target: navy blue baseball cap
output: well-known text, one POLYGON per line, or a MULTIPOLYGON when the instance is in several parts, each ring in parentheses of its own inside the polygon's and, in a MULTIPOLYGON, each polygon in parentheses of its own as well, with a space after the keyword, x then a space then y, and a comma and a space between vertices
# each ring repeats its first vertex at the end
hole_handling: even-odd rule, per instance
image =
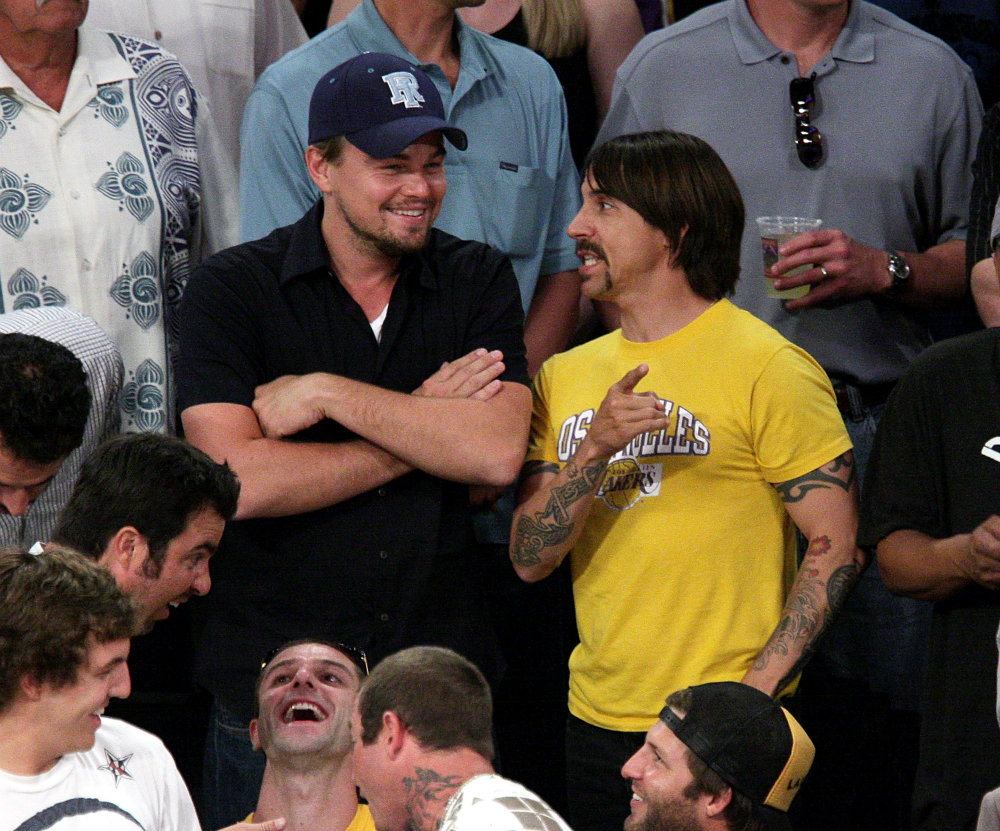
POLYGON ((310 102, 308 141, 313 144, 335 136, 343 136, 356 147, 374 158, 387 158, 398 153, 422 136, 440 130, 458 150, 467 148, 467 134, 446 122, 442 99, 432 81, 420 68, 401 58, 377 52, 365 52, 341 64, 323 76, 316 85, 310 102))

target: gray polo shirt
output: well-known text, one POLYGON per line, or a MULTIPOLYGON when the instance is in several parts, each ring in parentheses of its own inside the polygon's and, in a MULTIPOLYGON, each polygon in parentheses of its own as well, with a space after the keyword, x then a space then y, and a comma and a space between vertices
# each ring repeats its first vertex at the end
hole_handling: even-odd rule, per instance
POLYGON ((928 331, 909 310, 888 299, 867 297, 829 307, 788 313, 780 301, 765 297, 760 242, 754 217, 777 214, 817 217, 869 247, 920 252, 938 243, 965 237, 972 163, 982 119, 982 108, 970 69, 942 42, 870 3, 853 2, 845 26, 830 52, 814 67, 816 98, 812 121, 822 133, 825 158, 819 169, 809 170, 798 160, 794 140, 794 121, 789 99, 789 82, 799 74, 794 56, 775 47, 752 20, 744 0, 726 0, 643 39, 619 70, 612 107, 597 141, 625 133, 668 128, 701 136, 718 151, 741 187, 748 219, 743 238, 740 281, 733 300, 769 323, 812 354, 831 375, 866 384, 895 380, 930 339, 928 331))

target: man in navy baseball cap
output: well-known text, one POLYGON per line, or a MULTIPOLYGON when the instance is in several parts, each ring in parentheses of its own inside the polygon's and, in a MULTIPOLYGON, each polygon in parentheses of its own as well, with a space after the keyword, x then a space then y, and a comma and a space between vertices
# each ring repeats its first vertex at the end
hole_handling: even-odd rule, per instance
POLYGON ((395 155, 422 136, 435 131, 442 132, 457 149, 464 150, 467 146, 467 136, 463 131, 448 124, 440 94, 429 77, 419 68, 400 58, 382 53, 366 52, 344 62, 323 76, 314 88, 309 111, 309 144, 315 144, 335 136, 342 136, 363 152, 380 159, 395 155))

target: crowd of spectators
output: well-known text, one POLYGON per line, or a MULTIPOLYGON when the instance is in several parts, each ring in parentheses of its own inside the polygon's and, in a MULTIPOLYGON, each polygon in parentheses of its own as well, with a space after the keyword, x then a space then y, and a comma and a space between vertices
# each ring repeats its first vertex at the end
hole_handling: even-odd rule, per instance
MULTIPOLYGON (((0 0, 0 544, 28 551, 75 549, 132 597, 133 610, 89 572, 77 574, 115 619, 97 641, 113 671, 110 714, 158 735, 177 761, 181 826, 194 805, 206 829, 253 821, 264 831, 337 818, 338 830, 390 829, 400 811, 369 772, 359 809, 346 748, 398 742, 407 780, 438 756, 404 752, 411 724, 326 724, 301 806, 287 783, 314 745, 285 742, 282 724, 349 713, 371 663, 423 644, 454 649, 492 691, 490 739, 460 771, 496 800, 526 798, 553 828, 671 830, 663 814, 637 809, 653 737, 683 727, 661 702, 681 688, 735 681, 765 693, 816 746, 815 763, 785 821, 800 829, 950 830, 1000 828, 1000 668, 1000 408, 1000 103, 994 104, 999 53, 983 3, 946 12, 896 0, 723 0, 717 4, 599 0, 0 0), (821 228, 777 243, 766 280, 756 216, 820 218, 821 228), (266 667, 288 664, 311 690, 349 663, 336 695, 293 701, 266 667), (121 676, 119 642, 133 636, 130 685, 121 676)), ((142 750, 169 771, 158 745, 142 750)))

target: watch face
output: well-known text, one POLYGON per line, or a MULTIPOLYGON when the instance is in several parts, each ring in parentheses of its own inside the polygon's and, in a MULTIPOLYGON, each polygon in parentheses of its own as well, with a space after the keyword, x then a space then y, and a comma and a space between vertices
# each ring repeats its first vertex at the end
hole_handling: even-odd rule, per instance
POLYGON ((888 257, 888 269, 893 279, 893 284, 897 285, 906 281, 910 275, 910 267, 904 258, 890 251, 888 257))

